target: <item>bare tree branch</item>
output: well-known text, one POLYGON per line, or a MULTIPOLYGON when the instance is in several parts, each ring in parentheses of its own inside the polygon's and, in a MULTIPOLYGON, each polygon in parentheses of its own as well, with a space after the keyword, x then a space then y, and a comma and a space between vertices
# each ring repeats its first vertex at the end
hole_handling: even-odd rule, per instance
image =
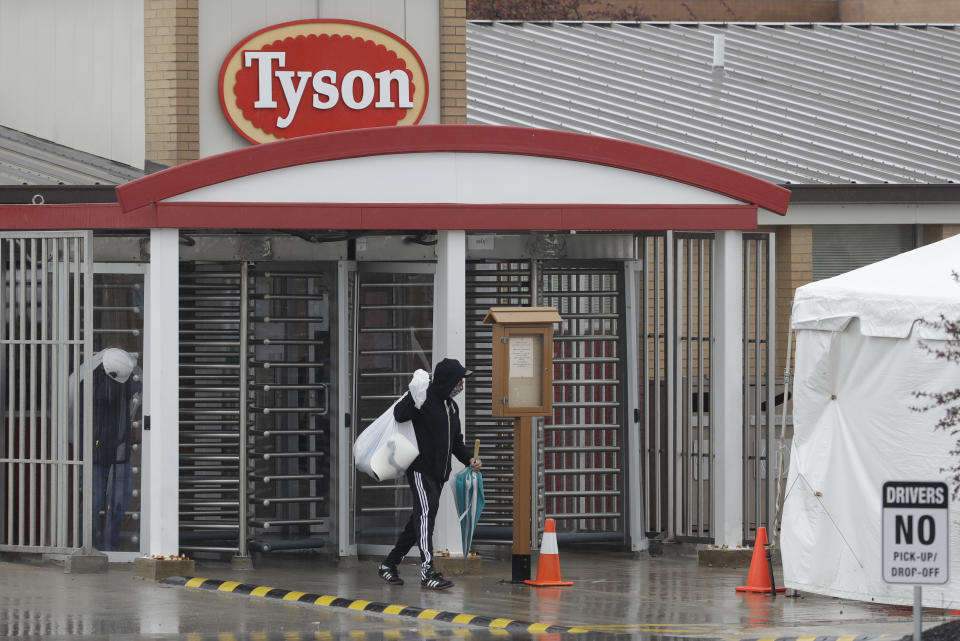
MULTIPOLYGON (((942 410, 943 414, 935 425, 935 429, 947 432, 956 439, 953 448, 949 453, 956 458, 960 458, 960 388, 946 391, 913 391, 913 397, 924 400, 924 404, 909 408, 914 411, 923 412, 934 410, 942 410)), ((960 319, 949 319, 941 314, 938 321, 920 320, 920 326, 943 331, 949 338, 944 342, 938 342, 937 347, 933 347, 922 341, 919 347, 936 358, 952 363, 960 364, 960 319)), ((940 471, 952 473, 953 498, 960 498, 960 461, 940 471)), ((955 282, 960 283, 960 275, 955 271, 951 273, 955 282)))

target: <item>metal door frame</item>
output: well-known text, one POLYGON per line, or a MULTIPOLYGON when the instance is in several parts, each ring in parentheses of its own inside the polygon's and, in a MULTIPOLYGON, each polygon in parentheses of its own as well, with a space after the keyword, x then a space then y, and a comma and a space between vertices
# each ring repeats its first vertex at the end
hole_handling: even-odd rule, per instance
MULTIPOLYGON (((0 369, 0 384, 10 392, 10 416, 18 419, 19 452, 24 455, 26 430, 37 430, 36 412, 38 400, 42 410, 49 398, 57 415, 58 430, 51 432, 51 443, 46 444, 41 434, 41 458, 45 444, 51 449, 50 461, 37 457, 34 441, 31 456, 6 456, 0 459, 5 465, 31 465, 30 492, 35 492, 33 466, 51 467, 57 472, 51 480, 51 497, 57 480, 56 505, 47 510, 45 477, 41 477, 40 515, 32 502, 30 508, 31 527, 27 533, 24 526, 26 493, 24 468, 19 468, 19 527, 15 537, 11 521, 14 513, 13 502, 0 506, 3 525, 0 536, 15 538, 17 543, 0 543, 0 550, 34 553, 66 553, 92 549, 92 502, 87 497, 93 484, 92 385, 85 385, 81 397, 79 393, 80 379, 91 380, 93 335, 93 232, 81 231, 0 232, 0 270, 7 264, 7 274, 26 272, 26 256, 21 252, 18 266, 12 252, 6 257, 7 241, 30 241, 35 256, 38 241, 45 265, 38 281, 32 277, 30 284, 32 315, 36 317, 38 284, 45 304, 50 285, 57 296, 49 301, 55 313, 48 327, 45 309, 40 324, 41 337, 36 337, 36 323, 31 323, 30 338, 26 338, 26 320, 22 316, 19 323, 19 339, 11 338, 16 307, 12 299, 7 312, 11 327, 0 324, 0 361, 7 361, 8 348, 21 344, 18 400, 13 399, 15 369, 12 360, 0 369), (30 382, 30 409, 26 408, 26 371, 36 374, 37 346, 40 352, 40 381, 39 390, 30 382), (71 436, 78 442, 80 433, 84 434, 82 455, 67 459, 67 444, 71 436), (70 467, 74 467, 73 505, 68 515, 66 489, 70 467), (72 311, 66 308, 70 297, 59 295, 61 283, 68 286, 72 279, 75 293, 72 311), (63 350, 72 351, 77 377, 69 381, 69 361, 63 350), (70 395, 82 401, 84 412, 81 426, 78 403, 70 404, 70 395), (55 261, 47 261, 48 241, 58 253, 55 261), (64 328, 68 330, 72 318, 75 332, 65 339, 59 335, 64 328), (70 241, 63 249, 66 257, 60 261, 58 241, 70 241), (26 347, 30 347, 30 369, 26 369, 26 347), (61 366, 47 370, 47 358, 61 366), (40 519, 40 533, 33 528, 33 518, 40 519), (57 269, 48 276, 47 264, 57 269), (66 530, 72 516, 72 535, 66 530), (46 338, 48 331, 59 336, 46 338)), ((19 290, 18 304, 27 305, 27 281, 11 279, 9 291, 19 290)), ((0 494, 6 504, 7 492, 13 489, 5 484, 14 478, 13 466, 3 471, 0 494)), ((2 437, 3 455, 9 454, 5 448, 13 447, 13 423, 2 437)), ((5 312, 7 284, 5 275, 0 281, 0 312, 5 312)))
MULTIPOLYGON (((117 263, 93 262, 93 274, 117 274, 121 275, 138 274, 143 276, 143 291, 144 297, 143 320, 143 351, 141 360, 143 396, 141 408, 149 407, 148 400, 150 387, 146 379, 148 368, 149 349, 148 330, 150 323, 149 272, 149 265, 145 263, 117 263)), ((104 552, 108 557, 108 562, 131 563, 148 549, 147 534, 145 525, 148 521, 147 512, 149 508, 148 493, 149 488, 145 486, 142 470, 146 455, 143 449, 143 441, 141 441, 141 470, 140 476, 141 512, 139 522, 140 527, 139 536, 139 551, 108 551, 104 552)))
POLYGON ((775 425, 777 418, 775 407, 776 385, 776 237, 773 232, 743 233, 743 424, 742 527, 744 544, 753 544, 757 526, 765 525, 771 539, 776 536, 773 528, 776 514, 776 471, 775 425), (755 391, 751 395, 751 379, 755 391), (761 391, 761 380, 766 389, 761 391), (752 291, 753 299, 747 297, 752 291))
POLYGON ((336 291, 337 310, 336 369, 337 373, 338 409, 337 417, 331 420, 331 430, 337 430, 337 468, 336 508, 338 551, 339 556, 356 556, 357 544, 353 535, 355 531, 355 504, 354 479, 355 469, 353 464, 352 445, 354 440, 352 419, 355 415, 353 404, 354 391, 352 377, 355 350, 352 339, 355 332, 352 323, 354 300, 353 288, 356 284, 352 274, 357 272, 357 260, 339 260, 337 264, 336 291))
MULTIPOLYGON (((356 540, 357 520, 360 512, 358 504, 360 494, 355 482, 359 473, 353 464, 352 446, 359 432, 360 425, 358 389, 359 377, 356 373, 359 339, 358 327, 360 316, 356 302, 360 293, 359 281, 361 273, 389 273, 432 274, 435 278, 430 286, 436 287, 437 263, 424 261, 413 262, 393 261, 378 262, 368 261, 339 261, 338 284, 350 292, 349 303, 339 305, 339 314, 347 314, 349 321, 342 324, 341 338, 345 330, 349 332, 349 352, 340 364, 341 399, 346 401, 340 408, 349 408, 349 418, 341 412, 342 428, 340 432, 346 437, 342 439, 338 469, 344 473, 338 493, 344 499, 338 509, 339 529, 341 535, 340 554, 383 555, 391 550, 392 544, 360 543, 356 540), (348 277, 352 269, 352 278, 348 277), (347 393, 349 398, 343 399, 347 393)), ((427 367, 432 371, 432 363, 427 367)))

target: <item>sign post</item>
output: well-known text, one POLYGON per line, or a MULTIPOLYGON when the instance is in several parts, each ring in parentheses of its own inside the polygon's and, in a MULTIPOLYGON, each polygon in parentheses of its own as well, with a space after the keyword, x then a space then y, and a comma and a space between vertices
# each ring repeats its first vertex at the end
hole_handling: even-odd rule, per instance
POLYGON ((563 321, 554 307, 494 307, 489 309, 483 323, 493 324, 491 416, 514 417, 513 538, 512 581, 518 583, 531 578, 531 488, 532 417, 552 415, 553 385, 553 324, 563 321))
POLYGON ((882 540, 883 578, 886 583, 914 584, 914 640, 920 641, 921 635, 922 584, 946 584, 949 580, 949 514, 947 485, 942 482, 908 481, 889 481, 883 484, 882 507, 882 540))

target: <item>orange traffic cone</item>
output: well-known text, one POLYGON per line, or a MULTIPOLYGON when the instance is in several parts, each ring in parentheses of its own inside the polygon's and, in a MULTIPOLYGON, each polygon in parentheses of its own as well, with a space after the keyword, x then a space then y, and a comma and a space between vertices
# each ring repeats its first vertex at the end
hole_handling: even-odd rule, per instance
POLYGON ((787 591, 785 587, 774 588, 771 581, 772 573, 766 557, 765 547, 767 543, 766 528, 761 526, 757 528, 757 532, 748 579, 746 586, 739 586, 734 589, 738 592, 769 593, 775 591, 779 593, 787 591))
POLYGON ((535 586, 566 586, 573 585, 573 581, 563 581, 561 575, 554 519, 547 518, 545 524, 537 570, 537 576, 535 580, 525 579, 525 583, 535 586))

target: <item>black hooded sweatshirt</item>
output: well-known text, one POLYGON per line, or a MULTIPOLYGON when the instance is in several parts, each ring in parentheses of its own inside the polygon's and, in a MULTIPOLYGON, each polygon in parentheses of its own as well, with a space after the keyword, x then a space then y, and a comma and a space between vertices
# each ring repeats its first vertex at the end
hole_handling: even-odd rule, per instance
POLYGON ((394 407, 394 417, 399 422, 412 420, 418 443, 419 455, 410 465, 407 472, 418 471, 442 483, 448 479, 451 471, 451 453, 466 466, 473 453, 464 445, 457 405, 450 397, 450 393, 468 371, 458 360, 446 358, 437 364, 423 404, 418 411, 412 397, 408 391, 394 407))

